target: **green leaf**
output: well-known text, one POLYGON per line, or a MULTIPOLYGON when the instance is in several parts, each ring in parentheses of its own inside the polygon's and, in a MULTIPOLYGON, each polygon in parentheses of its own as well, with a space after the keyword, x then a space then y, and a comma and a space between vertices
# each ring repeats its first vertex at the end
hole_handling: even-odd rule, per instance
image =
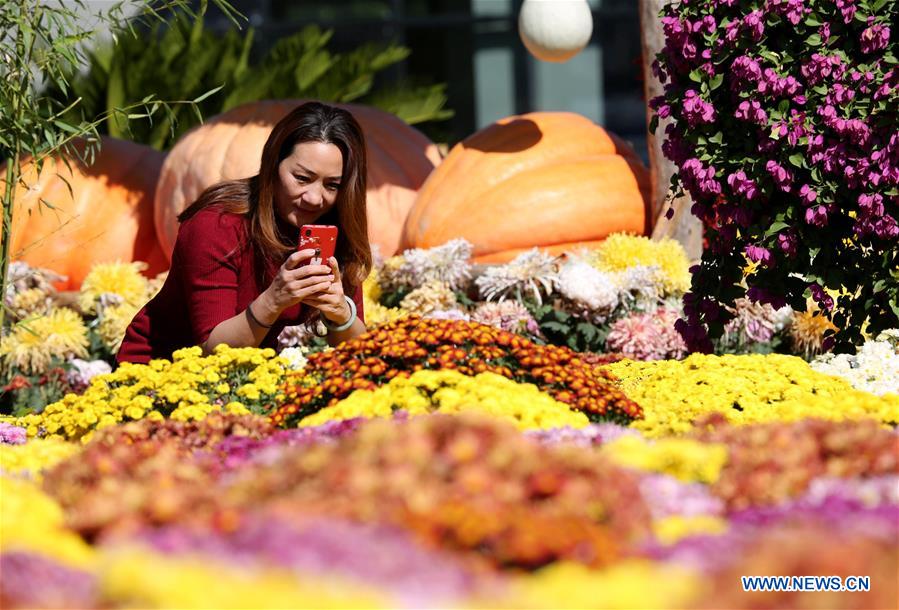
POLYGON ((804 155, 801 153, 794 153, 788 157, 789 162, 794 166, 798 168, 804 168, 804 155))
POLYGON ((202 102, 211 96, 217 93, 223 89, 225 85, 221 85, 204 93, 198 97, 193 99, 193 104, 198 104, 202 102))
POLYGON ((819 34, 815 33, 806 38, 805 43, 810 46, 819 46, 822 44, 822 40, 819 34))
POLYGON ((296 66, 294 72, 295 82, 299 91, 304 91, 308 89, 320 78, 331 69, 336 60, 327 50, 317 50, 303 56, 296 66))
POLYGON ((789 223, 782 221, 777 221, 772 223, 765 233, 766 238, 771 236, 781 231, 782 230, 790 227, 789 223))
POLYGON ((724 78, 723 74, 716 74, 711 80, 709 86, 711 90, 715 90, 720 87, 723 82, 724 78))
POLYGON ((61 120, 54 120, 53 124, 58 128, 69 133, 80 135, 83 133, 83 130, 78 128, 75 126, 65 122, 61 120))

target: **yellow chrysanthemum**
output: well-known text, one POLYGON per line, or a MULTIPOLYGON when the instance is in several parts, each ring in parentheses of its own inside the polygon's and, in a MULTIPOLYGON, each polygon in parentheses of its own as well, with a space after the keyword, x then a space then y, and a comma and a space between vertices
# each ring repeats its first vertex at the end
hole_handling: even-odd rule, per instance
POLYGON ((40 288, 30 288, 14 294, 10 306, 11 313, 18 321, 36 315, 46 315, 50 310, 52 306, 52 301, 48 293, 44 290, 40 288))
POLYGON ((79 445, 58 439, 33 439, 26 443, 19 445, 0 445, 0 470, 9 474, 28 476, 36 481, 40 481, 43 471, 51 468, 79 451, 79 445))
POLYGON ((56 308, 47 315, 18 323, 9 335, 0 339, 0 357, 6 366, 16 366, 27 374, 38 374, 46 372, 52 358, 67 359, 87 356, 87 348, 89 344, 86 327, 81 317, 73 310, 66 308, 56 308))
POLYGON ((104 294, 114 294, 120 297, 124 303, 139 307, 143 305, 148 300, 149 282, 140 272, 147 268, 147 264, 142 262, 133 262, 129 263, 114 262, 94 265, 90 272, 85 278, 82 284, 78 300, 79 307, 86 313, 95 313, 97 301, 104 294))
POLYGON ((0 493, 0 530, 3 534, 0 538, 0 552, 24 551, 40 554, 74 567, 89 567, 93 561, 95 553, 94 549, 75 533, 65 528, 63 510, 56 501, 40 490, 36 484, 29 481, 0 476, 0 485, 4 493, 0 493))
POLYGON ((846 380, 814 371, 802 358, 778 354, 729 355, 719 356, 694 354, 681 361, 666 360, 650 362, 620 361, 606 368, 618 378, 617 385, 626 395, 640 404, 644 411, 644 418, 633 422, 631 426, 651 437, 678 435, 691 431, 696 419, 713 412, 722 413, 730 423, 737 425, 778 421, 787 422, 813 417, 839 421, 849 419, 872 418, 889 425, 899 421, 899 395, 878 396, 854 389, 846 380))
POLYGON ((98 326, 98 332, 102 341, 107 349, 114 353, 118 351, 125 334, 126 329, 141 307, 127 303, 105 307, 103 310, 100 322, 98 326))
POLYGON ((653 240, 645 237, 618 233, 613 233, 606 238, 588 258, 590 264, 603 271, 612 272, 622 271, 635 266, 657 266, 662 272, 663 288, 666 293, 682 293, 688 290, 690 286, 689 260, 681 244, 675 240, 668 238, 653 240))
POLYGON ((369 329, 409 315, 409 313, 399 308, 388 308, 376 302, 365 301, 364 303, 366 324, 369 329))
POLYGON ((358 390, 345 399, 303 419, 300 425, 309 426, 358 417, 390 417, 394 411, 404 410, 414 415, 435 412, 453 414, 473 411, 508 421, 523 430, 556 428, 566 426, 582 428, 590 423, 583 413, 573 411, 565 404, 555 400, 532 384, 519 383, 487 371, 471 378, 453 370, 421 370, 408 377, 396 377, 386 385, 372 391, 358 390))
POLYGON ((326 578, 298 578, 296 574, 276 568, 237 567, 208 558, 186 556, 178 557, 157 553, 138 547, 119 546, 103 550, 99 558, 100 567, 97 571, 104 597, 133 607, 156 608, 307 608, 335 609, 340 608, 378 608, 395 607, 383 595, 363 585, 326 578))
POLYGON ((674 438, 660 439, 654 442, 648 442, 645 438, 634 436, 623 436, 602 446, 601 452, 615 462, 621 465, 641 470, 664 473, 686 482, 716 483, 728 458, 728 452, 726 446, 714 443, 703 443, 688 439, 674 438))
POLYGON ((379 302, 381 295, 381 289, 378 278, 379 276, 377 269, 373 267, 368 276, 363 283, 363 297, 369 301, 374 302, 379 302))
POLYGON ((147 294, 146 300, 148 301, 156 296, 164 284, 168 276, 168 271, 164 271, 148 281, 147 294))
POLYGON ((505 597, 491 600, 477 600, 471 605, 476 608, 548 608, 585 610, 600 609, 654 608, 658 610, 689 607, 697 601, 702 591, 702 575, 681 566, 653 562, 641 559, 626 559, 602 570, 594 570, 582 564, 570 562, 557 562, 528 575, 513 577, 505 597))
POLYGON ((114 372, 96 376, 81 395, 68 394, 59 401, 49 404, 40 414, 30 414, 11 422, 26 428, 29 437, 42 436, 88 442, 95 430, 127 421, 146 419, 160 420, 167 417, 182 421, 199 420, 214 412, 249 414, 249 408, 274 402, 282 383, 288 363, 269 348, 232 348, 223 344, 215 349, 213 354, 205 356, 198 346, 176 350, 171 361, 160 359, 152 360, 146 365, 124 363, 114 372), (237 399, 235 391, 243 387, 237 399))
POLYGON ((796 312, 789 327, 788 331, 793 343, 794 349, 798 352, 804 354, 806 358, 810 358, 822 352, 823 348, 824 334, 828 329, 836 330, 836 328, 819 309, 812 309, 805 312, 796 312))

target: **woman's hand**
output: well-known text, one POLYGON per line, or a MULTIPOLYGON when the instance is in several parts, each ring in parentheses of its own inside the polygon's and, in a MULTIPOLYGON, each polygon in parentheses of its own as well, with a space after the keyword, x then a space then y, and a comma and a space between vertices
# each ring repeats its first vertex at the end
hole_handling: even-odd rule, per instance
POLYGON ((336 324, 341 325, 347 322, 352 314, 344 296, 340 270, 336 258, 332 257, 328 259, 329 270, 333 279, 330 285, 326 290, 314 294, 302 300, 303 303, 317 308, 327 319, 336 324))
POLYGON ((305 249, 292 253, 281 267, 270 285, 261 296, 265 313, 256 315, 261 318, 265 315, 264 323, 273 322, 286 309, 300 302, 312 304, 311 299, 332 289, 335 277, 340 278, 332 271, 337 267, 319 264, 302 264, 315 256, 314 249, 305 249))

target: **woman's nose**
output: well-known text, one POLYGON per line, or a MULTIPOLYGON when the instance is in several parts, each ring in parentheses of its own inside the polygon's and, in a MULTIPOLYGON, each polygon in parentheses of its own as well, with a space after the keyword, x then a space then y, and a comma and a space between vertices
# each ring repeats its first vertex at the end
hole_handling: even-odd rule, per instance
POLYGON ((312 185, 304 192, 304 197, 308 203, 312 205, 320 206, 324 203, 324 198, 322 190, 314 185, 312 185))

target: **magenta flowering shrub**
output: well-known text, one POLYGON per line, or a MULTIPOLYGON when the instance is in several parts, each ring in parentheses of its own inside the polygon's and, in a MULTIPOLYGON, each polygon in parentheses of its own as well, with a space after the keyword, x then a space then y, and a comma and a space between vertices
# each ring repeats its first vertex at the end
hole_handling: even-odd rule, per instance
POLYGON ((720 337, 733 313, 726 310, 743 294, 753 301, 806 311, 806 297, 811 296, 838 329, 826 344, 847 352, 862 341, 861 328, 867 319, 869 333, 892 327, 899 321, 899 75, 896 48, 899 2, 888 0, 670 0, 661 12, 666 42, 653 67, 655 75, 665 84, 665 94, 650 101, 656 112, 652 128, 666 118, 664 152, 679 168, 672 182, 677 192, 688 191, 694 202, 692 212, 704 222, 707 242, 700 265, 694 266, 691 291, 684 297, 685 313, 677 326, 691 350, 712 351, 712 339, 720 337), (757 263, 757 270, 740 286, 747 259, 757 263), (835 300, 824 288, 842 292, 835 300))

